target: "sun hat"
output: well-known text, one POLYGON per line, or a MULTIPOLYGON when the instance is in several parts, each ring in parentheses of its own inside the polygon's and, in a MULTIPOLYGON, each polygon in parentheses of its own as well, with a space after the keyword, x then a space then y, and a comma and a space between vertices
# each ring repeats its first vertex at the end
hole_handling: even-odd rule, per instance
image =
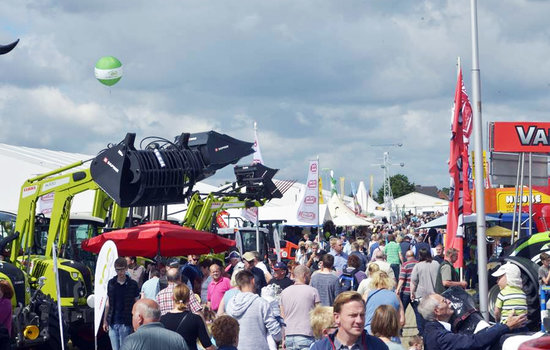
POLYGON ((245 261, 249 262, 254 260, 255 259, 255 255, 251 252, 247 252, 245 253, 244 253, 242 257, 245 261))
POLYGON ((491 274, 494 277, 499 277, 505 274, 509 285, 520 287, 522 286, 521 272, 518 266, 509 262, 500 266, 498 270, 491 274))

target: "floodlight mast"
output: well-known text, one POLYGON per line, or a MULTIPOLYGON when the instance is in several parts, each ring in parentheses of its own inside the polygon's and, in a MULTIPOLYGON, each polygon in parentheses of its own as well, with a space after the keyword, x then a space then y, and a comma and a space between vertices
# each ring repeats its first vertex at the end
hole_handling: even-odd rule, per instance
MULTIPOLYGON (((383 192, 384 206, 387 211, 393 212, 394 206, 394 200, 390 181, 391 175, 389 169, 390 165, 399 165, 400 167, 404 167, 406 163, 402 162, 398 164, 394 164, 390 162, 389 157, 389 152, 385 151, 383 155, 383 164, 374 164, 372 165, 380 166, 384 171, 383 192)), ((369 146, 373 147, 402 147, 404 143, 389 143, 385 144, 375 144, 369 146)))

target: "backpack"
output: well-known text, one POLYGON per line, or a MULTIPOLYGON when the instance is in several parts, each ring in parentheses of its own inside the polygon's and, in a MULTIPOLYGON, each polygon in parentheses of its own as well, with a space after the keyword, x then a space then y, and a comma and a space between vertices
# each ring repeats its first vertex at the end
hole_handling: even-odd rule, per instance
POLYGON ((358 288, 359 283, 358 282, 355 276, 355 275, 358 271, 358 269, 356 268, 349 272, 347 268, 344 268, 342 273, 339 278, 340 292, 347 291, 356 291, 358 288))

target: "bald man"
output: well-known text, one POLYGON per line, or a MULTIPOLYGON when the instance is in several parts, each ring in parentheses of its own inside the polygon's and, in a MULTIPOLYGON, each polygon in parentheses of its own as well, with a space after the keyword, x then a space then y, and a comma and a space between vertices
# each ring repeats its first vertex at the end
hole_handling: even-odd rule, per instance
POLYGON ((154 300, 148 299, 140 299, 134 305, 132 309, 132 324, 135 332, 125 338, 121 350, 156 350, 161 349, 165 350, 172 349, 181 349, 188 350, 188 347, 181 335, 175 332, 168 330, 159 322, 161 314, 159 306, 154 300))
POLYGON ((282 291, 280 298, 280 312, 286 324, 285 331, 285 345, 287 350, 291 350, 308 349, 311 344, 315 341, 309 319, 309 314, 320 302, 320 297, 317 289, 309 285, 310 271, 305 265, 297 265, 294 270, 295 283, 282 291))

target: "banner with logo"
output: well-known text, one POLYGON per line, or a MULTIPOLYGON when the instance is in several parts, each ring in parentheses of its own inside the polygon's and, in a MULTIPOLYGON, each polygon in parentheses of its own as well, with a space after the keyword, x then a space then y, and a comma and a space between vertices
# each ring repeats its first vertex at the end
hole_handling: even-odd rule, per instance
POLYGON ((118 257, 118 252, 115 243, 109 240, 104 243, 98 255, 95 273, 94 298, 94 334, 97 335, 102 320, 103 313, 107 299, 107 285, 109 280, 116 275, 114 264, 115 261, 118 257))
POLYGON ((498 152, 521 152, 550 153, 550 122, 492 122, 489 126, 489 146, 491 151, 498 152))
POLYGON ((307 180, 304 193, 297 212, 297 220, 303 223, 314 225, 319 225, 318 212, 319 210, 318 195, 319 197, 318 184, 319 173, 318 168, 318 160, 314 160, 309 162, 309 167, 307 180))

